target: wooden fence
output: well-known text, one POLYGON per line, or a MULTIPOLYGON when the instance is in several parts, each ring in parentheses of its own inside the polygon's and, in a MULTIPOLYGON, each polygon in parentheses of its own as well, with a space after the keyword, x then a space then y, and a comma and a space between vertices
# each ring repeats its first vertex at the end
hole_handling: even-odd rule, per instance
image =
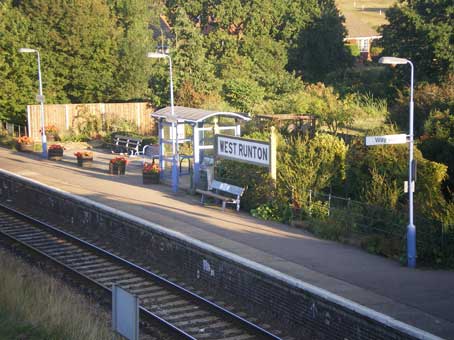
MULTIPOLYGON (((44 118, 45 126, 52 125, 56 126, 60 133, 71 130, 79 131, 88 124, 98 124, 99 129, 104 130, 108 127, 116 123, 123 121, 127 121, 136 126, 139 133, 146 135, 154 134, 156 129, 154 119, 149 115, 153 112, 153 108, 146 102, 139 102, 135 103, 104 103, 82 104, 48 104, 44 105, 44 118)), ((41 116, 40 105, 27 105, 27 116, 29 136, 36 140, 40 140, 41 116)))

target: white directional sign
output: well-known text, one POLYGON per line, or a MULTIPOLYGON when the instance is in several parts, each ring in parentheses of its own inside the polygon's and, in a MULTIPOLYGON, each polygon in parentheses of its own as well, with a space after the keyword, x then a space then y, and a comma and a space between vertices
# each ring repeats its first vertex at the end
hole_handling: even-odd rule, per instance
POLYGON ((394 144, 403 144, 407 143, 407 135, 405 134, 397 134, 393 135, 373 136, 367 136, 366 139, 366 145, 369 146, 377 145, 394 144))
POLYGON ((216 157, 240 161, 266 167, 270 166, 271 153, 270 148, 270 143, 230 136, 216 135, 215 150, 216 157))

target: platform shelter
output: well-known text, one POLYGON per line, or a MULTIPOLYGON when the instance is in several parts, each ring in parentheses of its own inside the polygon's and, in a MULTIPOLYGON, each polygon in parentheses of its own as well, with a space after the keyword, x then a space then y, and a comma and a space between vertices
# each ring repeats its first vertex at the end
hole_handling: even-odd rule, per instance
MULTIPOLYGON (((213 160, 214 138, 214 134, 223 134, 237 136, 241 136, 241 122, 247 121, 251 118, 243 114, 233 112, 215 111, 178 106, 174 106, 173 115, 170 107, 161 108, 150 115, 158 120, 159 146, 159 159, 161 169, 165 170, 166 165, 173 164, 174 157, 177 164, 186 159, 188 160, 190 169, 192 163, 192 183, 193 187, 197 187, 200 180, 200 172, 202 164, 209 164, 213 160), (172 151, 170 157, 166 146, 170 146, 172 151), (186 153, 181 150, 184 143, 186 153), (187 152, 187 143, 191 152, 187 152)), ((183 175, 180 170, 179 175, 183 175)))

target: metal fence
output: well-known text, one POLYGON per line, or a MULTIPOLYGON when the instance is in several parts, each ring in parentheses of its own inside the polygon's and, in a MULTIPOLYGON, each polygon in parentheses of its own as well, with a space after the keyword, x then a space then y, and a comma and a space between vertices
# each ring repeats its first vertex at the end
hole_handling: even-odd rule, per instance
POLYGON ((7 131, 8 134, 14 137, 18 137, 26 135, 28 135, 28 131, 26 126, 23 125, 0 121, 0 124, 1 130, 7 131))
MULTIPOLYGON (((341 219, 351 227, 350 231, 367 235, 378 234, 397 242, 401 242, 405 247, 407 227, 409 219, 406 207, 401 207, 397 210, 393 210, 368 204, 348 198, 317 192, 310 192, 309 197, 312 202, 324 202, 329 216, 336 219, 341 219)), ((454 254, 454 225, 445 225, 438 221, 428 219, 415 213, 414 222, 417 232, 417 237, 418 257, 435 260, 435 257, 449 256, 450 253, 454 254)))

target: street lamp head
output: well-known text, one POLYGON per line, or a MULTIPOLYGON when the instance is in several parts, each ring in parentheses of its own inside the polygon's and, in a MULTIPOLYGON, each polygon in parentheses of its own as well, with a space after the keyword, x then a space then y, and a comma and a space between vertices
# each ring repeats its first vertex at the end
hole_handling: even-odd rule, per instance
POLYGON ((167 55, 162 53, 152 52, 148 52, 147 55, 148 58, 152 58, 156 59, 161 58, 165 58, 169 56, 167 55))
POLYGON ((401 64, 405 64, 409 63, 409 60, 404 58, 391 57, 385 56, 386 57, 381 57, 378 62, 381 64, 387 64, 394 65, 401 64))
POLYGON ((21 53, 33 53, 37 52, 37 50, 29 48, 20 48, 19 51, 21 53))

